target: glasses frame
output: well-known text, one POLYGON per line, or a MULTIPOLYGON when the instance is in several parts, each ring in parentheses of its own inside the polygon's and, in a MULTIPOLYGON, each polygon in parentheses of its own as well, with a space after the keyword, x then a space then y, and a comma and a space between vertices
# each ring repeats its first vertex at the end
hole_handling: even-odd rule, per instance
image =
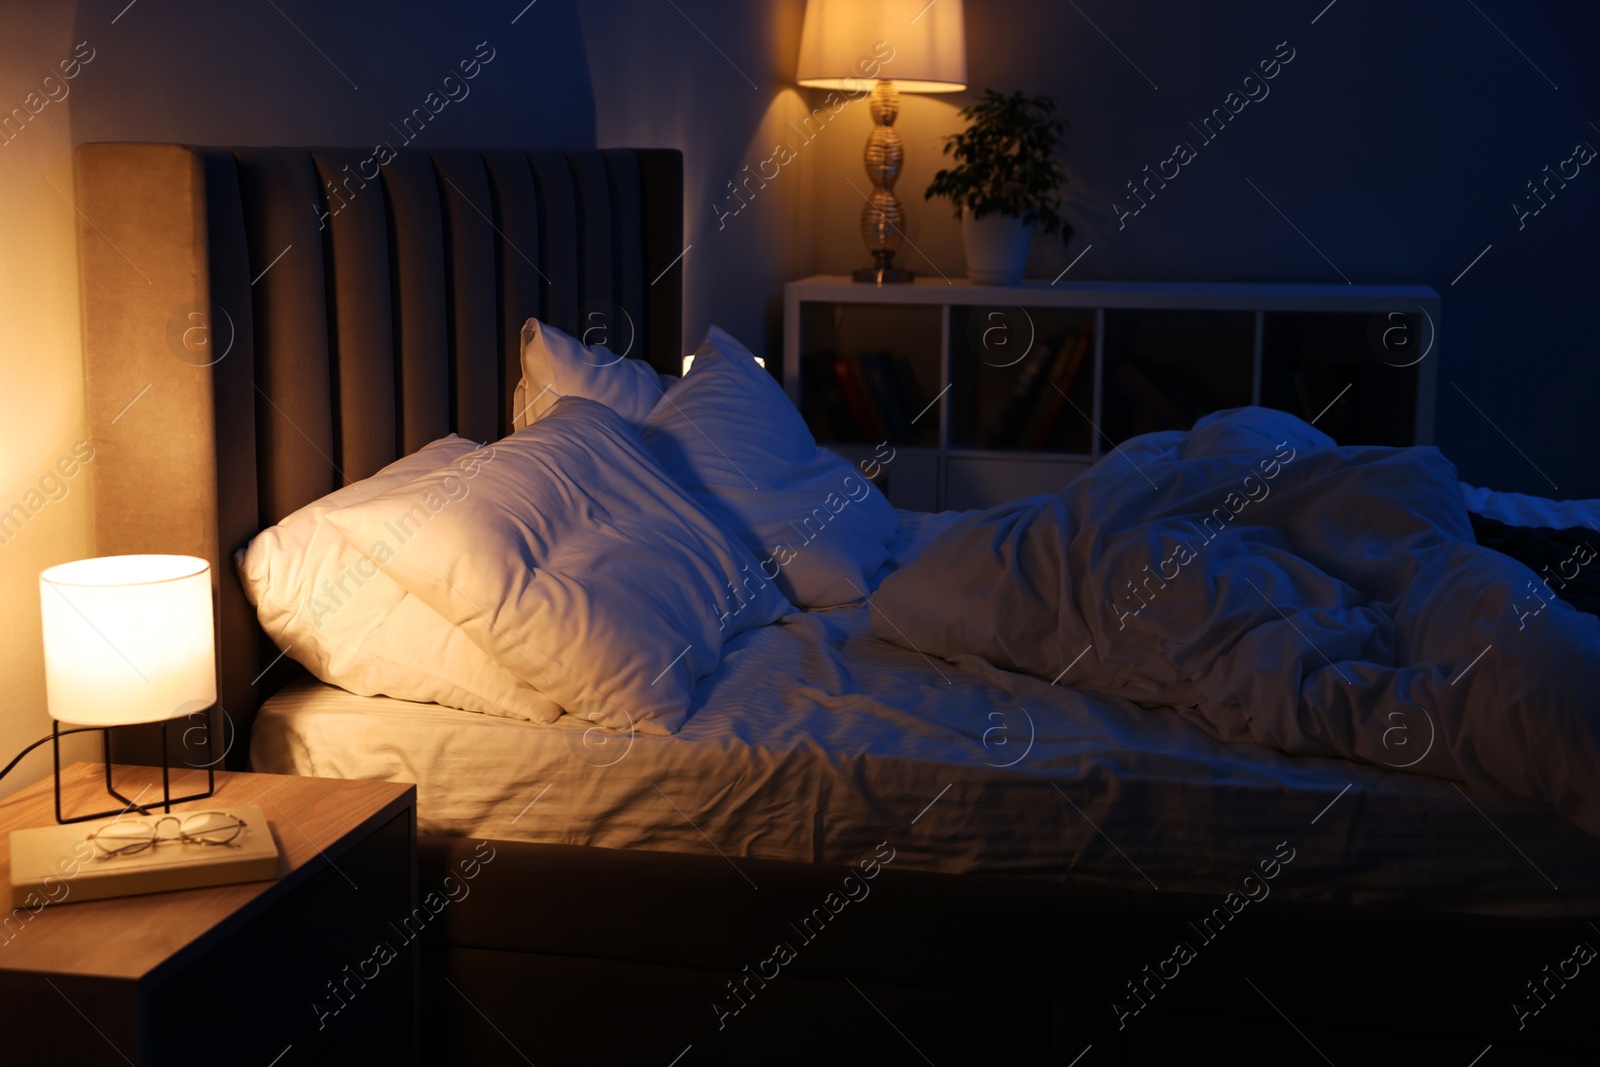
POLYGON ((96 839, 101 832, 119 824, 122 820, 116 820, 88 834, 86 838, 97 851, 96 860, 114 859, 153 850, 162 843, 177 842, 205 847, 241 848, 240 839, 249 828, 248 821, 230 813, 214 810, 203 810, 194 812, 172 813, 156 816, 150 826, 149 840, 139 839, 115 848, 107 848, 96 839), (186 833, 182 827, 185 820, 202 815, 218 815, 235 822, 234 833, 226 841, 211 841, 186 833), (169 821, 179 824, 177 836, 161 836, 162 826, 169 821))

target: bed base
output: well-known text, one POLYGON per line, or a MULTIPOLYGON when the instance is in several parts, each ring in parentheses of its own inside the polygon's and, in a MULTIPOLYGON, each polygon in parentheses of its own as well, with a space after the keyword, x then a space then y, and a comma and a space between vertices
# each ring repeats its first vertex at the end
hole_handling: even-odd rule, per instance
MULTIPOLYGON (((1511 1002, 1538 1006, 1524 983, 1546 981, 1580 942, 1600 943, 1584 920, 1510 918, 1266 899, 1206 942, 1188 924, 1219 903, 1210 896, 1065 884, 1025 878, 946 875, 886 868, 826 925, 795 927, 855 870, 846 866, 493 841, 494 856, 461 898, 444 906, 424 935, 424 1062, 738 1064, 960 1063, 1168 1065, 1230 1050, 1255 1063, 1322 1062, 1314 1048, 1336 1063, 1469 1063, 1492 1044, 1495 1064, 1592 1064, 1600 1048, 1584 973, 1545 994, 1546 1008, 1519 1021, 1511 1002), (1181 939, 1196 951, 1169 981, 1157 974, 1181 939), (781 968, 767 962, 781 940, 796 952, 781 968)), ((423 894, 482 847, 476 840, 424 837, 419 851, 423 894)))

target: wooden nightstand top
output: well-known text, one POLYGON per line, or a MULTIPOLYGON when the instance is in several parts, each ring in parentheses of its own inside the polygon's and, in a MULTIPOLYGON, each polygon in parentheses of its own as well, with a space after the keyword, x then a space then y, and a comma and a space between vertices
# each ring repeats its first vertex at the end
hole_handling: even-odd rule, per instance
MULTIPOLYGON (((174 812, 242 805, 257 805, 266 813, 283 859, 278 880, 185 890, 141 896, 73 903, 70 892, 62 901, 30 914, 29 908, 0 910, 0 971, 24 971, 142 980, 183 964, 332 865, 337 873, 339 856, 368 833, 415 804, 415 785, 218 771, 216 796, 173 807, 174 812)), ((9 835, 12 830, 53 824, 52 782, 47 778, 0 802, 0 901, 9 901, 9 835)), ((63 769, 63 811, 104 810, 103 764, 85 762, 63 769)), ((161 795, 160 768, 117 766, 114 771, 118 791, 135 798, 161 795)), ((187 769, 173 772, 172 793, 181 796, 205 788, 204 774, 187 769)))

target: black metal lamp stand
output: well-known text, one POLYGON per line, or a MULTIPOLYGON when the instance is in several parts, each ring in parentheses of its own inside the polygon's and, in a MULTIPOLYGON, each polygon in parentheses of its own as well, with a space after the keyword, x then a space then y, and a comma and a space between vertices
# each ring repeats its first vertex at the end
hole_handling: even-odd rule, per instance
MULTIPOLYGON (((60 738, 61 734, 59 722, 52 721, 52 744, 54 755, 55 816, 60 825, 114 817, 133 811, 148 816, 157 803, 142 805, 125 797, 114 788, 110 748, 110 726, 102 730, 106 790, 114 798, 123 803, 124 807, 67 818, 62 815, 60 738)), ((214 764, 207 764, 208 787, 204 792, 173 798, 170 791, 170 759, 167 746, 167 720, 161 721, 161 739, 163 795, 159 805, 164 812, 170 812, 171 805, 211 797, 215 792, 214 764)))

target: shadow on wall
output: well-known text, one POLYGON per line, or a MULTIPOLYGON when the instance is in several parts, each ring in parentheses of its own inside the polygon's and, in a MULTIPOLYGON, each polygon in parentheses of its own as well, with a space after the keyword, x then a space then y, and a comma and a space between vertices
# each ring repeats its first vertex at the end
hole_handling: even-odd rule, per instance
POLYGON ((783 140, 795 141, 786 125, 807 113, 793 81, 804 0, 736 4, 714 0, 675 0, 641 5, 637 0, 587 0, 580 13, 597 114, 596 140, 600 146, 678 147, 685 155, 685 346, 692 349, 712 322, 722 325, 759 354, 777 355, 783 282, 810 272, 810 162, 801 160, 766 173, 775 174, 736 217, 724 214, 732 183, 743 179, 745 166, 757 169, 783 140))

